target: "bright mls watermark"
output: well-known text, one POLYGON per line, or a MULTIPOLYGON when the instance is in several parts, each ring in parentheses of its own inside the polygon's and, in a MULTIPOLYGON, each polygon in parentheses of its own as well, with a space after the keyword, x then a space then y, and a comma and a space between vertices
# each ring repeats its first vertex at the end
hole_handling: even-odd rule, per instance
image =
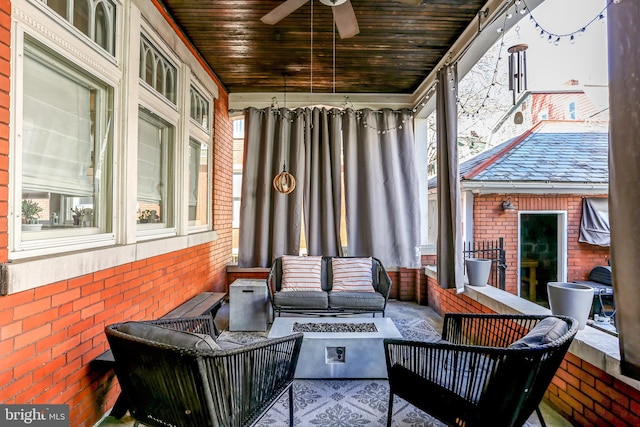
POLYGON ((47 427, 70 427, 69 414, 69 406, 65 404, 56 405, 38 404, 12 405, 0 404, 0 426, 20 426, 25 425, 47 427))

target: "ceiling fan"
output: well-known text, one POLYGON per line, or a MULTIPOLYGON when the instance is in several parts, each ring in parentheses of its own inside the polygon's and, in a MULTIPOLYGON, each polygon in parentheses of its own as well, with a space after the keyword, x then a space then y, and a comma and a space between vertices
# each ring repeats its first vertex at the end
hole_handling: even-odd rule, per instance
MULTIPOLYGON (((343 39, 352 37, 359 33, 359 28, 355 13, 350 0, 318 0, 323 4, 331 7, 333 12, 334 20, 340 36, 343 39)), ((262 23, 273 25, 283 19, 308 2, 310 0, 287 0, 261 18, 262 23)), ((403 3, 418 5, 423 0, 394 0, 403 3)))

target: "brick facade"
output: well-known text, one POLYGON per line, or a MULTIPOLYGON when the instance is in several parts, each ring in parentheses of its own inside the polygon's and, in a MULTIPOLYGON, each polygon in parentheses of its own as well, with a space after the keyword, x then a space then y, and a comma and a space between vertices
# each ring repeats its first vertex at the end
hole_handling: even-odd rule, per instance
MULTIPOLYGON (((582 197, 596 197, 591 195, 587 196, 580 195, 552 194, 541 195, 535 194, 475 194, 474 199, 473 215, 474 227, 474 241, 494 240, 503 237, 507 268, 506 273, 506 291, 518 295, 518 272, 516 267, 518 263, 518 211, 563 211, 567 211, 567 277, 568 281, 585 280, 593 267, 600 265, 608 265, 610 253, 608 248, 578 242, 582 212, 582 197), (504 211, 500 206, 509 196, 517 211, 504 211)), ((606 197, 606 195, 601 195, 597 197, 606 197)))
MULTIPOLYGON (((0 298, 0 404, 69 404, 71 426, 93 426, 113 404, 118 391, 117 382, 112 371, 99 371, 90 362, 107 349, 104 325, 125 320, 158 318, 188 299, 203 291, 226 291, 226 267, 231 258, 232 188, 232 127, 228 114, 228 94, 219 84, 220 96, 215 102, 213 157, 213 227, 218 237, 216 241, 50 284, 0 298)), ((0 2, 0 262, 8 261, 8 184, 10 64, 11 2, 0 2)))

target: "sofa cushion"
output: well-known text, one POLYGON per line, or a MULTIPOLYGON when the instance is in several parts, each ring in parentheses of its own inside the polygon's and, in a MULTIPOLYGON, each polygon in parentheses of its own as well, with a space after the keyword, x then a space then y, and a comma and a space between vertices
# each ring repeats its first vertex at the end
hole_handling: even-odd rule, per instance
POLYGON ((282 256, 282 272, 281 291, 287 292, 306 291, 322 291, 321 281, 322 263, 322 256, 309 256, 305 257, 295 256, 282 256))
POLYGON ((329 293, 329 307, 333 309, 367 310, 382 310, 385 306, 385 299, 383 295, 377 292, 332 292, 329 293))
POLYGON ((334 292, 376 292, 373 287, 372 268, 372 258, 332 258, 331 263, 333 281, 331 291, 334 292))
POLYGON ((129 335, 147 340, 174 346, 198 350, 218 350, 221 348, 210 335, 176 330, 144 322, 139 322, 131 321, 121 325, 118 330, 129 335))
POLYGON ((274 307, 292 308, 317 309, 323 309, 325 310, 329 307, 328 302, 328 296, 326 291, 290 291, 288 292, 279 292, 274 295, 273 300, 274 307))
POLYGON ((568 326, 565 321, 556 317, 547 317, 542 320, 523 337, 510 345, 509 348, 530 348, 548 344, 558 339, 568 331, 568 326))

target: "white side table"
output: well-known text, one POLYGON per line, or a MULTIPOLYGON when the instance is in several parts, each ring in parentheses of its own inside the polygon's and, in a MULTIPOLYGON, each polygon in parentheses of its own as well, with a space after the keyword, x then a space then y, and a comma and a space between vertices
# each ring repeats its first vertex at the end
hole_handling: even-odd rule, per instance
POLYGON ((237 279, 229 286, 229 331, 266 331, 270 312, 267 286, 265 280, 247 279, 237 279))

